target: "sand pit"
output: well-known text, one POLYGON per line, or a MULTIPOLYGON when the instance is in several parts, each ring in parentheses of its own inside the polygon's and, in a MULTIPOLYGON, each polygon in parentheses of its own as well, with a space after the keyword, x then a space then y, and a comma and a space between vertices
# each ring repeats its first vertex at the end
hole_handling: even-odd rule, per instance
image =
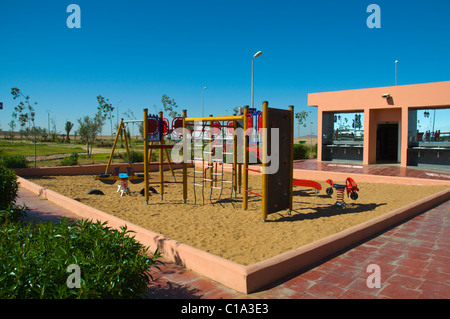
MULTIPOLYGON (((242 210, 242 194, 232 198, 230 185, 226 184, 219 201, 219 190, 214 190, 210 201, 209 190, 205 190, 204 206, 202 202, 201 188, 196 187, 197 204, 194 204, 192 180, 188 180, 189 199, 187 204, 182 203, 182 184, 165 184, 164 201, 161 201, 157 184, 152 185, 158 193, 151 196, 148 205, 139 193, 144 184, 130 184, 131 196, 121 196, 116 191, 118 185, 107 185, 95 180, 93 176, 47 176, 36 178, 27 178, 35 183, 105 212, 176 240, 210 253, 244 265, 249 265, 297 248, 381 215, 447 188, 449 186, 428 186, 358 183, 357 177, 354 177, 359 187, 359 197, 355 202, 345 195, 346 208, 335 207, 336 195, 327 196, 324 191, 329 185, 321 180, 322 189, 316 197, 312 188, 294 187, 294 212, 289 216, 285 211, 269 215, 267 222, 262 222, 260 197, 249 195, 249 208, 246 212, 242 210), (90 189, 100 189, 105 195, 86 195, 90 189)), ((249 175, 250 190, 259 193, 261 189, 261 176, 249 175)), ((158 181, 158 173, 151 173, 152 181, 158 181)), ((181 170, 175 172, 177 180, 181 181, 181 170)), ((169 172, 165 172, 165 180, 173 180, 169 172)), ((335 180, 336 184, 346 182, 335 180)))

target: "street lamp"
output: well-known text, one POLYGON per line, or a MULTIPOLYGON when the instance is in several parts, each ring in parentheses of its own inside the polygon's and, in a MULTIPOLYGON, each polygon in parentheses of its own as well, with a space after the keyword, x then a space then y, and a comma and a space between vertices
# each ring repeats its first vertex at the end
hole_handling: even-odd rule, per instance
POLYGON ((395 86, 397 86, 397 68, 398 60, 395 60, 395 86))
POLYGON ((251 89, 252 93, 251 100, 251 106, 253 109, 254 103, 254 59, 262 54, 262 51, 259 51, 255 53, 252 59, 252 85, 251 89))
POLYGON ((202 117, 204 117, 204 91, 208 88, 205 86, 202 90, 202 117))

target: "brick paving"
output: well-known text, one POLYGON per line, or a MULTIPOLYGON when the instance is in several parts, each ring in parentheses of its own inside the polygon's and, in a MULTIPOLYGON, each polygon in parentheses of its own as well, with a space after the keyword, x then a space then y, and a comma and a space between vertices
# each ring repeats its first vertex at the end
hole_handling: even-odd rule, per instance
MULTIPOLYGON (((242 294, 175 264, 167 264, 159 270, 152 270, 153 284, 149 287, 148 298, 165 299, 320 299, 328 298, 343 299, 384 299, 388 298, 403 299, 450 299, 450 201, 447 201, 411 219, 310 268, 276 282, 254 293, 242 294), (380 272, 380 287, 368 288, 368 282, 372 283, 373 272, 368 270, 368 265, 378 265, 380 272)), ((20 189, 17 204, 24 204, 31 209, 30 218, 35 221, 54 220, 58 217, 76 218, 76 216, 60 207, 38 197, 24 189, 20 189)), ((396 167, 362 168, 360 172, 378 174, 383 171, 393 176, 404 176, 445 179, 448 174, 439 172, 437 177, 414 170, 396 167)), ((308 166, 312 169, 324 169, 320 163, 307 162, 303 167, 308 166)), ((344 167, 339 168, 342 172, 348 167, 344 167)), ((327 167, 336 170, 336 166, 327 167)))

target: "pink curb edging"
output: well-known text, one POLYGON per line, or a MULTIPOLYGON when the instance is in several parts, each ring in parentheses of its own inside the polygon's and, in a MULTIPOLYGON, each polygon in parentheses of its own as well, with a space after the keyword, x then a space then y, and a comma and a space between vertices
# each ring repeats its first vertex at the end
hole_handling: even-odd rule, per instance
POLYGON ((235 290, 246 294, 251 293, 275 281, 313 265, 334 254, 386 229, 418 214, 438 204, 450 200, 450 188, 350 228, 317 241, 260 262, 247 266, 242 265, 200 250, 121 219, 42 187, 18 176, 19 185, 83 218, 102 221, 108 221, 108 226, 116 228, 126 225, 128 229, 136 232, 135 238, 146 246, 157 247, 164 257, 165 261, 174 262, 235 290))

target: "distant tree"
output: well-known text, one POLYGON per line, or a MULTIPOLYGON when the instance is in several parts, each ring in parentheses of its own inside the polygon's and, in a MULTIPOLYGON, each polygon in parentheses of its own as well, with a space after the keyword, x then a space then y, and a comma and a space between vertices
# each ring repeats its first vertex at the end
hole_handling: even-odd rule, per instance
MULTIPOLYGON (((11 91, 14 100, 21 99, 21 100, 17 106, 15 106, 13 114, 12 113, 13 118, 17 119, 18 118, 20 125, 23 130, 26 124, 30 125, 31 123, 35 128, 35 111, 33 105, 37 105, 37 102, 31 103, 29 96, 24 94, 17 88, 12 88, 11 91)), ((36 132, 35 129, 34 140, 34 164, 36 168, 36 132)))
POLYGON ((99 104, 97 110, 98 108, 98 115, 99 113, 103 121, 109 118, 111 127, 111 132, 112 136, 114 134, 113 129, 112 118, 113 120, 114 116, 112 112, 115 108, 109 103, 109 99, 105 99, 103 96, 99 95, 98 94, 97 99, 97 100, 99 104))
POLYGON ((78 120, 79 127, 78 132, 83 142, 86 143, 87 158, 89 158, 92 152, 92 148, 95 140, 98 135, 101 131, 101 128, 104 122, 98 112, 94 118, 86 116, 78 120))
MULTIPOLYGON (((129 107, 127 111, 122 114, 126 116, 131 120, 137 120, 137 118, 133 112, 129 107)), ((143 131, 143 124, 142 122, 138 122, 138 127, 140 132, 143 131)), ((135 122, 132 122, 132 134, 134 135, 135 133, 134 128, 135 122)), ((132 144, 131 135, 129 139, 130 145, 132 144)), ((143 135, 142 133, 141 136, 143 135)))
POLYGON ((16 124, 14 118, 13 118, 8 124, 10 128, 10 138, 13 139, 14 137, 14 129, 16 126, 16 124))
POLYGON ((31 103, 30 101, 30 97, 25 95, 17 88, 12 88, 11 91, 14 100, 18 99, 22 99, 17 106, 15 106, 12 116, 14 119, 18 119, 20 125, 23 130, 26 125, 34 124, 35 118, 35 111, 33 105, 37 105, 37 102, 31 103))
POLYGON ((297 120, 299 126, 302 127, 306 128, 308 123, 307 121, 309 116, 311 112, 312 111, 306 112, 308 111, 300 111, 302 112, 297 112, 295 113, 295 117, 297 120))
POLYGON ((168 114, 172 118, 181 116, 181 114, 177 112, 178 105, 177 104, 174 99, 172 99, 168 96, 164 94, 163 93, 161 100, 163 107, 164 112, 168 114))
POLYGON ((65 125, 66 137, 65 141, 66 143, 70 143, 70 139, 69 134, 70 136, 70 131, 71 131, 74 125, 74 123, 72 123, 69 121, 67 121, 65 125))

